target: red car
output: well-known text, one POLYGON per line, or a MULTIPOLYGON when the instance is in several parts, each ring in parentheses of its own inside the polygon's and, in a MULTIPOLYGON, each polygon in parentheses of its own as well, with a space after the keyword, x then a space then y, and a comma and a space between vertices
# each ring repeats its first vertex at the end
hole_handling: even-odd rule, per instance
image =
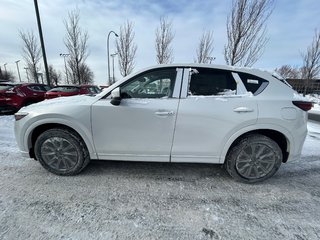
POLYGON ((101 92, 101 89, 98 87, 94 85, 60 85, 62 86, 57 86, 48 91, 45 95, 45 99, 50 99, 58 97, 69 96, 87 94, 96 94, 101 92))
POLYGON ((24 106, 44 100, 44 96, 46 91, 50 89, 47 85, 34 83, 24 83, 20 84, 8 83, 0 83, 0 112, 15 112, 24 106))

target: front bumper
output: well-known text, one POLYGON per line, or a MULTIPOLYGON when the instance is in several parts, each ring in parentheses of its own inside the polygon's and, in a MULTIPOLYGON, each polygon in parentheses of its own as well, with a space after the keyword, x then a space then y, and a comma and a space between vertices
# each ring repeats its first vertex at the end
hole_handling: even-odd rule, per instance
POLYGON ((12 106, 8 105, 1 105, 0 108, 0 113, 13 112, 17 111, 16 110, 16 108, 12 106))

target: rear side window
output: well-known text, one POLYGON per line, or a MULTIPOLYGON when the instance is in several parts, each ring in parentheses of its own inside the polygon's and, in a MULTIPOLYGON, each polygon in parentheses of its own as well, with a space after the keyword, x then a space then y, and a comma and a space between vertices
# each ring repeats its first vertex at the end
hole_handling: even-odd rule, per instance
POLYGON ((32 85, 27 87, 28 89, 33 91, 40 92, 47 91, 40 85, 32 85))
POLYGON ((239 73, 238 71, 237 75, 238 74, 246 88, 248 92, 250 92, 255 95, 257 95, 263 91, 265 89, 269 82, 266 80, 251 74, 245 73, 239 73))
POLYGON ((197 72, 192 74, 191 77, 189 89, 189 95, 201 95, 205 96, 216 95, 236 95, 236 83, 232 76, 232 74, 228 71, 213 69, 201 68, 197 68, 197 72))
POLYGON ((77 87, 68 86, 64 86, 62 87, 57 87, 50 90, 48 91, 51 92, 79 92, 80 89, 77 87))

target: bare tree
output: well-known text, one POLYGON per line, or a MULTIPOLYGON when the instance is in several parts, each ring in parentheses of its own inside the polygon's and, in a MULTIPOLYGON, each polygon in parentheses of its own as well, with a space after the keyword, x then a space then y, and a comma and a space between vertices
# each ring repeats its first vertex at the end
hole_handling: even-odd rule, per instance
POLYGON ((198 47, 196 51, 197 57, 196 62, 199 63, 207 63, 211 62, 210 59, 212 58, 211 56, 213 49, 213 34, 211 31, 207 31, 202 34, 198 47))
POLYGON ((227 34, 228 42, 224 48, 224 54, 226 63, 230 65, 247 66, 252 66, 261 56, 264 50, 264 48, 268 40, 266 36, 266 22, 273 10, 273 0, 234 0, 233 3, 231 13, 227 19, 227 34))
POLYGON ((2 71, 0 67, 0 83, 1 81, 2 80, 14 82, 15 78, 12 72, 8 71, 2 71))
POLYGON ((39 45, 38 41, 33 32, 29 31, 30 32, 24 32, 20 31, 19 34, 23 42, 23 46, 22 49, 23 53, 23 57, 27 65, 30 75, 33 80, 34 81, 38 83, 38 64, 42 56, 41 53, 41 49, 39 45))
POLYGON ((172 21, 170 21, 166 18, 161 17, 160 20, 160 25, 156 30, 156 37, 155 42, 156 52, 157 54, 156 59, 158 64, 164 64, 171 63, 173 60, 173 50, 171 46, 170 46, 172 41, 174 37, 174 35, 172 31, 172 21))
POLYGON ((124 24, 124 25, 120 27, 120 33, 119 37, 116 41, 116 45, 118 54, 118 61, 121 75, 123 76, 127 76, 129 74, 133 71, 135 62, 134 62, 136 55, 137 45, 133 42, 135 33, 134 32, 133 27, 133 23, 128 21, 124 24))
POLYGON ((60 83, 61 79, 61 73, 59 72, 55 69, 54 69, 53 65, 49 65, 48 69, 49 77, 51 84, 58 85, 60 83))
POLYGON ((315 30, 315 34, 311 45, 307 48, 307 52, 306 53, 302 55, 303 59, 302 74, 302 78, 307 80, 306 81, 305 87, 304 91, 304 94, 308 93, 309 81, 313 79, 314 79, 319 76, 320 72, 320 32, 317 30, 315 30))
POLYGON ((293 67, 289 65, 284 65, 279 68, 276 68, 275 71, 277 73, 282 77, 285 79, 297 79, 301 77, 301 69, 299 68, 293 67))
POLYGON ((68 13, 68 18, 64 20, 64 24, 66 28, 67 33, 64 42, 70 56, 67 62, 70 70, 70 78, 74 84, 81 84, 82 77, 81 76, 81 65, 83 65, 88 56, 88 47, 87 43, 89 37, 87 31, 81 29, 79 21, 80 21, 80 15, 79 10, 74 10, 68 13))
POLYGON ((93 83, 94 75, 90 68, 89 67, 86 63, 82 63, 80 66, 80 72, 81 80, 82 84, 91 84, 93 83))

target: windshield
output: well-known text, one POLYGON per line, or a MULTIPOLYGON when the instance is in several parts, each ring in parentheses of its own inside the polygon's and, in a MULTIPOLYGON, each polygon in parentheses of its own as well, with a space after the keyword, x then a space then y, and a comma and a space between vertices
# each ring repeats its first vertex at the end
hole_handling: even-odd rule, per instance
POLYGON ((0 90, 8 90, 14 87, 11 85, 0 85, 0 90))
POLYGON ((101 91, 101 89, 95 86, 91 86, 87 88, 89 93, 94 94, 100 93, 101 91))

